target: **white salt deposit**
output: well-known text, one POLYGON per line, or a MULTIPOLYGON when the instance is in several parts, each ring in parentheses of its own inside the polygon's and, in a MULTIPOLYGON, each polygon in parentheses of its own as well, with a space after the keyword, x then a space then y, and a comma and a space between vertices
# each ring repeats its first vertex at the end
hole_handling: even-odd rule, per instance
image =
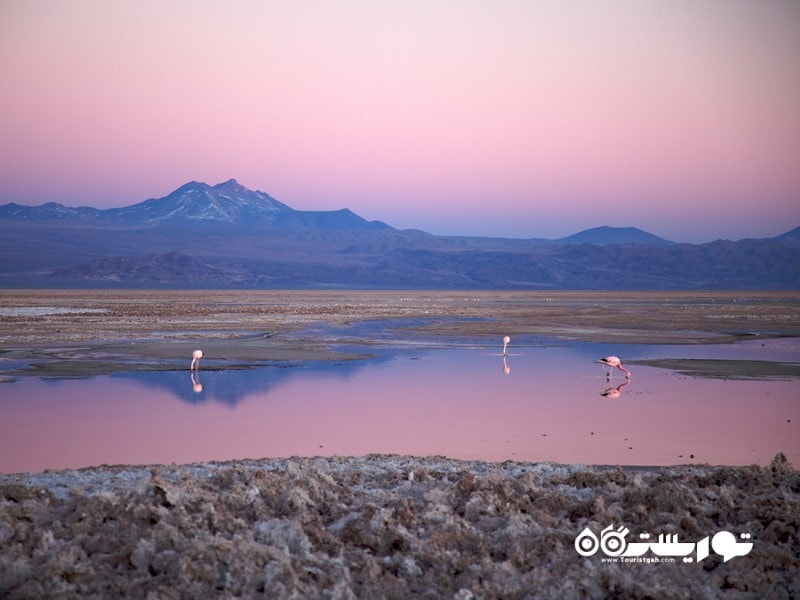
POLYGON ((103 313, 108 312, 107 309, 99 308, 85 308, 65 307, 42 306, 38 307, 0 307, 0 317, 19 317, 40 316, 66 314, 103 313))

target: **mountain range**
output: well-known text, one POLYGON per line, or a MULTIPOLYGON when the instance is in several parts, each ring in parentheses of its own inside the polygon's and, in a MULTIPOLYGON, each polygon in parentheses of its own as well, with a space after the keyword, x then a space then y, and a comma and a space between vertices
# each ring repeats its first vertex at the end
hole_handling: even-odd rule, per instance
POLYGON ((0 287, 113 287, 278 289, 283 288, 538 289, 800 289, 800 226, 772 239, 719 240, 705 244, 678 244, 633 227, 596 227, 558 240, 439 236, 416 230, 399 230, 379 221, 368 221, 349 210, 325 211, 297 211, 263 192, 249 190, 233 179, 213 186, 190 181, 165 197, 147 200, 130 206, 103 210, 89 207, 72 208, 53 202, 34 207, 11 203, 0 206, 0 287))

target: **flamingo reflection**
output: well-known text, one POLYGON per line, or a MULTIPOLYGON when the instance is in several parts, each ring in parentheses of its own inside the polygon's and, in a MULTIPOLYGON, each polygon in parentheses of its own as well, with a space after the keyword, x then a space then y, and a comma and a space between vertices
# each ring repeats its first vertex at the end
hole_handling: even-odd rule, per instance
POLYGON ((601 396, 611 398, 619 398, 622 392, 622 388, 629 384, 631 380, 626 379, 623 383, 616 387, 612 386, 607 388, 602 392, 601 391, 601 396))
POLYGON ((190 375, 192 384, 192 388, 195 393, 199 393, 203 391, 203 387, 199 380, 199 373, 197 373, 197 377, 195 377, 195 371, 191 371, 190 375))
POLYGON ((505 375, 509 375, 511 370, 509 366, 507 360, 507 358, 504 354, 503 359, 503 372, 505 375))

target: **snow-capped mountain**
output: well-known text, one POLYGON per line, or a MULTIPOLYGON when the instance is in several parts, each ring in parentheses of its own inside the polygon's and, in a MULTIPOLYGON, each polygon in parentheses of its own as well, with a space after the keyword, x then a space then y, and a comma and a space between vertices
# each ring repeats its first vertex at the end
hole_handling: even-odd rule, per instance
POLYGON ((193 181, 182 186, 165 197, 147 200, 131 206, 104 211, 105 217, 130 224, 148 224, 182 221, 212 221, 235 224, 271 224, 283 213, 293 211, 290 207, 280 202, 263 192, 249 190, 233 179, 210 187, 204 183, 193 181))
POLYGON ((32 207, 11 203, 0 206, 0 217, 22 221, 44 221, 87 224, 133 226, 157 226, 226 225, 246 227, 290 229, 339 229, 350 230, 373 229, 391 229, 387 224, 377 221, 367 221, 348 209, 329 211, 297 211, 262 191, 253 191, 240 184, 233 178, 225 182, 212 186, 205 183, 193 181, 180 187, 165 197, 146 200, 130 206, 103 210, 88 207, 72 208, 54 202, 32 207))

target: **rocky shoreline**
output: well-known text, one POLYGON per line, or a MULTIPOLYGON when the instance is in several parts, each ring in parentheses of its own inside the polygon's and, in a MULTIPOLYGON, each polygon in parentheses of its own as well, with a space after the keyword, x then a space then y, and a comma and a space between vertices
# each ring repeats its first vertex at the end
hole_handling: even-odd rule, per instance
POLYGON ((340 598, 789 598, 800 596, 800 474, 779 454, 768 467, 686 466, 626 469, 545 463, 494 463, 387 455, 359 457, 265 459, 177 466, 112 466, 37 474, 0 475, 0 598, 197 598, 201 597, 340 598), (574 541, 587 527, 598 536, 608 526, 628 528, 626 542, 641 542, 641 534, 672 535, 699 548, 701 540, 722 531, 746 535, 751 551, 723 558, 715 541, 707 556, 691 553, 697 560, 659 557, 652 552, 635 559, 611 559, 602 552, 580 556, 574 541))

